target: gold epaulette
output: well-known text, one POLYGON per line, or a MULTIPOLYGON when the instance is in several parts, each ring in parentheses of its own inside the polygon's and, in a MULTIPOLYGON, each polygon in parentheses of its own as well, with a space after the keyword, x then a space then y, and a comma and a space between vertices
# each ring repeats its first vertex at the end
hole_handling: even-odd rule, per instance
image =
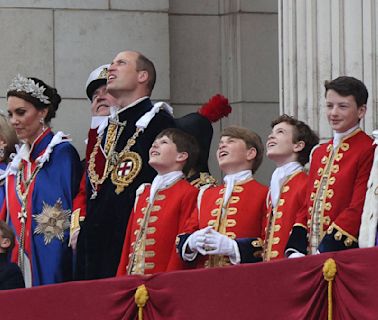
POLYGON ((216 179, 207 172, 200 172, 200 176, 196 179, 189 183, 197 188, 199 188, 206 185, 213 185, 215 186, 217 182, 216 179))

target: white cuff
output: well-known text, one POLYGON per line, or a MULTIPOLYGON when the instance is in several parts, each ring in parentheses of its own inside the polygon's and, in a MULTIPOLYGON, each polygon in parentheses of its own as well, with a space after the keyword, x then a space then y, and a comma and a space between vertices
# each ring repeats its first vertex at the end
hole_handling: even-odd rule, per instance
POLYGON ((292 253, 287 257, 290 258, 298 258, 306 256, 302 253, 298 252, 294 252, 292 253))
POLYGON ((197 252, 187 253, 186 254, 186 250, 188 246, 189 240, 189 236, 186 241, 184 243, 182 249, 181 255, 184 261, 193 261, 197 256, 197 252))
POLYGON ((234 251, 234 255, 229 256, 230 261, 233 265, 240 264, 241 260, 239 248, 236 241, 235 240, 231 240, 233 241, 234 251))
POLYGON ((296 253, 302 253, 297 250, 293 248, 287 248, 284 253, 284 254, 286 257, 290 257, 291 254, 296 253))
POLYGON ((90 128, 93 129, 97 128, 109 117, 107 116, 93 116, 91 120, 91 124, 90 128))

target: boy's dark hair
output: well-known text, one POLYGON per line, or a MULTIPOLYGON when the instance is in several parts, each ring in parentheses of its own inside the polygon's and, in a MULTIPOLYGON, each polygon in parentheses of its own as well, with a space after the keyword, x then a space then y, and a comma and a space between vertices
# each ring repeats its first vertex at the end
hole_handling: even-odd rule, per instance
POLYGON ((184 152, 188 153, 188 157, 183 168, 183 174, 188 175, 191 169, 195 168, 199 155, 199 149, 197 141, 194 137, 179 129, 175 128, 167 128, 162 131, 157 135, 155 139, 161 138, 166 135, 176 146, 178 152, 184 152))
POLYGON ((315 132, 305 123, 286 114, 283 114, 276 119, 271 122, 271 128, 280 123, 284 122, 294 127, 293 134, 293 143, 297 143, 302 140, 305 144, 305 146, 299 153, 298 151, 298 156, 297 161, 304 166, 309 160, 312 148, 319 143, 319 138, 315 132))
POLYGON ((231 126, 224 129, 221 134, 221 137, 226 136, 234 138, 243 140, 248 148, 246 149, 255 148, 256 150, 256 156, 252 163, 252 173, 255 173, 261 164, 263 159, 264 148, 261 137, 256 133, 246 128, 235 126, 231 126))
POLYGON ((353 77, 347 76, 342 76, 330 81, 325 81, 324 88, 325 86, 325 97, 329 89, 330 90, 334 90, 340 95, 344 97, 351 95, 354 97, 358 108, 367 103, 368 97, 368 92, 365 84, 361 81, 353 77))
POLYGON ((10 240, 10 246, 6 249, 5 250, 7 253, 11 251, 14 247, 15 243, 15 236, 13 231, 4 221, 0 220, 0 235, 4 238, 6 238, 10 240))

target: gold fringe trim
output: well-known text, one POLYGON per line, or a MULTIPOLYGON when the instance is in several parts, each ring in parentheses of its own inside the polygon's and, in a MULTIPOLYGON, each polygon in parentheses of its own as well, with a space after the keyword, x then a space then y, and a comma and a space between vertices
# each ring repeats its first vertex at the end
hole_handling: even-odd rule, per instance
POLYGON ((136 305, 138 306, 138 320, 143 320, 143 309, 149 298, 148 291, 144 284, 139 286, 138 287, 134 296, 136 305))
POLYGON ((332 282, 334 279, 337 272, 336 263, 334 259, 330 258, 324 262, 323 269, 323 274, 324 278, 328 283, 328 320, 332 320, 332 282))

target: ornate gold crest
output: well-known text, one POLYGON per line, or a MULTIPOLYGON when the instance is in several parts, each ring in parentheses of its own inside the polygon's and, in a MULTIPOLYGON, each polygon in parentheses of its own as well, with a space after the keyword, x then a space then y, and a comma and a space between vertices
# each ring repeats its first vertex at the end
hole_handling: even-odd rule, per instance
MULTIPOLYGON (((200 172, 200 176, 196 179, 190 182, 190 184, 197 188, 199 188, 206 185, 213 185, 215 186, 217 182, 215 178, 208 173, 206 172, 200 172)), ((190 176, 189 177, 190 179, 190 176)))
POLYGON ((62 207, 62 203, 61 199, 58 199, 54 206, 50 206, 50 205, 43 202, 43 208, 41 213, 37 215, 32 215, 38 224, 34 231, 34 234, 44 234, 44 239, 45 245, 49 244, 53 239, 55 237, 63 242, 64 238, 64 231, 70 227, 70 210, 64 210, 62 207))
POLYGON ((97 79, 107 79, 108 77, 108 68, 104 67, 106 68, 103 68, 99 75, 97 79))
POLYGON ((142 166, 142 158, 138 153, 129 151, 129 152, 124 153, 117 163, 115 167, 112 172, 111 179, 116 188, 115 193, 120 194, 124 189, 124 188, 131 184, 140 171, 142 166))

